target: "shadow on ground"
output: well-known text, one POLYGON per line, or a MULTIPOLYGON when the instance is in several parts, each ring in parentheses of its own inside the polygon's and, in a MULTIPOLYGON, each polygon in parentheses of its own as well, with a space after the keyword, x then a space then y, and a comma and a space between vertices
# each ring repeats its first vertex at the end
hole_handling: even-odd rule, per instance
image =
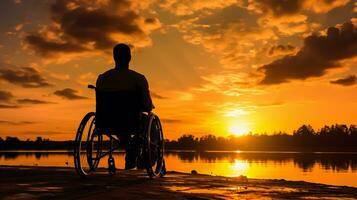
POLYGON ((6 167, 0 167, 0 199, 8 200, 17 199, 97 199, 101 200, 116 199, 192 199, 290 199, 357 199, 357 188, 340 186, 333 186, 303 182, 279 180, 248 179, 244 177, 231 178, 210 176, 206 175, 195 175, 173 172, 169 172, 165 178, 159 178, 151 180, 147 177, 145 171, 120 171, 113 177, 109 177, 104 170, 88 178, 82 179, 77 176, 72 168, 27 167, 6 167))

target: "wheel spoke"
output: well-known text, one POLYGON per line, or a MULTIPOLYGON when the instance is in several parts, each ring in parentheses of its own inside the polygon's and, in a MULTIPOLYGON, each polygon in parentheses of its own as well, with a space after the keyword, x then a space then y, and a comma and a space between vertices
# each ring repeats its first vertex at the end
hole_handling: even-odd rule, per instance
POLYGON ((83 119, 78 129, 76 137, 76 143, 74 153, 75 161, 75 165, 77 173, 82 176, 86 176, 92 172, 97 168, 99 164, 102 147, 102 135, 98 134, 95 125, 95 113, 88 113, 83 119))

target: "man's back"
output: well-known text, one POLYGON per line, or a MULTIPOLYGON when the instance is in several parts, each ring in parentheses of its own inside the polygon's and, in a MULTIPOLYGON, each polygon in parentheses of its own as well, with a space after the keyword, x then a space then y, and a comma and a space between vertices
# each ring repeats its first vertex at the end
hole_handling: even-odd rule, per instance
POLYGON ((149 91, 148 83, 145 76, 132 70, 124 68, 115 68, 108 71, 100 75, 97 80, 97 90, 102 91, 131 91, 136 92, 140 95, 142 111, 151 111, 153 107, 152 102, 149 91))
MULTIPOLYGON (((131 60, 131 51, 128 45, 122 43, 116 45, 113 49, 113 56, 115 63, 115 68, 108 71, 100 75, 97 80, 96 98, 97 102, 96 109, 96 126, 103 128, 111 128, 131 134, 138 135, 137 128, 138 128, 142 131, 140 124, 145 124, 145 115, 140 112, 148 112, 152 110, 153 106, 149 90, 148 82, 144 76, 134 71, 129 69, 129 64, 131 60)), ((138 153, 138 149, 133 145, 128 145, 131 143, 126 141, 126 156, 125 169, 131 169, 136 167, 136 160, 138 153)), ((131 137, 120 135, 122 136, 121 140, 129 141, 131 137)))

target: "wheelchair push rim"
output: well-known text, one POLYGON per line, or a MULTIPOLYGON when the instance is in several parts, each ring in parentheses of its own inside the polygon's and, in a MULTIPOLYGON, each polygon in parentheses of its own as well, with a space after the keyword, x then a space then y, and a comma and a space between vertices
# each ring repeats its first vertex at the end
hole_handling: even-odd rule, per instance
POLYGON ((153 113, 151 113, 149 117, 145 146, 146 162, 147 175, 148 174, 150 178, 155 178, 153 177, 161 176, 161 177, 165 175, 166 171, 164 159, 164 141, 162 127, 159 118, 153 113))
POLYGON ((95 112, 90 112, 84 117, 79 126, 77 132, 75 140, 74 157, 75 168, 77 173, 81 176, 84 177, 90 174, 95 171, 99 164, 100 159, 99 157, 102 151, 102 135, 98 134, 95 128, 95 112))

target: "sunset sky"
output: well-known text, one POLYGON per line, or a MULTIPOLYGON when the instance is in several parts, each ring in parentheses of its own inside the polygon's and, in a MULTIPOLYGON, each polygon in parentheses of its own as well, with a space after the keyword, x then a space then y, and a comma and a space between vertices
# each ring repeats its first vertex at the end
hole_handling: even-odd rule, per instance
POLYGON ((290 133, 303 124, 310 124, 315 128, 336 123, 357 124, 357 1, 351 0, 157 0, 142 1, 98 0, 1 0, 0 9, 0 137, 15 136, 24 139, 40 136, 56 140, 73 139, 79 122, 86 113, 95 109, 94 92, 86 88, 87 84, 94 84, 98 75, 113 67, 111 52, 114 44, 123 42, 133 46, 133 57, 130 67, 147 77, 157 114, 161 117, 166 138, 175 139, 186 132, 198 137, 209 133, 220 136, 237 135, 250 132, 257 133, 284 131, 290 133))

